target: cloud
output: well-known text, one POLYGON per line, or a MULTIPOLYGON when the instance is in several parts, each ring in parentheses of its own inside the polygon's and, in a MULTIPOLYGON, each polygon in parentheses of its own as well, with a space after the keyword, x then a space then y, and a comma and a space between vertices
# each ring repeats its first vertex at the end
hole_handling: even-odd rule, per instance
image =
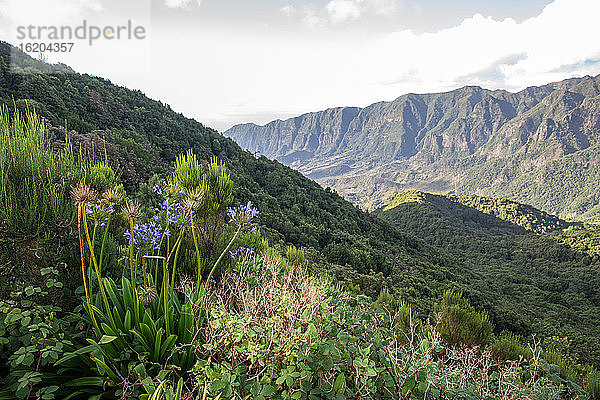
POLYGON ((189 7, 191 4, 195 2, 199 7, 201 4, 201 0, 165 0, 165 6, 169 8, 176 9, 181 9, 189 7))
POLYGON ((296 13, 296 10, 294 6, 292 5, 286 5, 279 10, 281 14, 282 14, 287 17, 290 17, 296 13))
POLYGON ((375 16, 381 17, 389 16, 399 10, 398 0, 329 0, 324 6, 320 7, 313 3, 309 3, 297 8, 290 4, 280 8, 279 12, 287 17, 296 17, 307 28, 314 29, 345 24, 375 16))
POLYGON ((339 23, 355 21, 363 16, 370 15, 390 15, 398 10, 398 3, 394 0, 331 0, 324 6, 330 21, 334 23, 339 23))
MULTIPOLYGON (((334 106, 350 105, 365 106, 373 102, 393 99, 407 92, 422 93, 450 90, 465 85, 476 85, 514 90, 559 80, 572 76, 600 73, 600 43, 597 39, 597 17, 600 13, 600 2, 596 0, 555 0, 538 15, 521 22, 508 18, 500 20, 478 14, 465 19, 456 26, 431 33, 417 33, 407 29, 385 33, 330 35, 327 31, 298 36, 293 39, 257 36, 236 37, 211 47, 220 48, 213 54, 209 48, 202 48, 202 54, 211 54, 211 59, 220 61, 206 73, 212 78, 201 81, 204 92, 222 92, 223 96, 195 106, 192 111, 202 110, 198 117, 210 116, 211 120, 231 120, 237 114, 267 115, 273 113, 298 114, 334 106), (236 107, 228 98, 233 96, 237 100, 243 100, 244 107, 236 107), (215 78, 225 66, 228 76, 222 80, 215 78), (254 61, 238 67, 240 58, 254 61)), ((350 23, 374 14, 376 9, 361 8, 368 3, 354 2, 355 7, 337 8, 337 21, 350 23)), ((303 16, 305 24, 320 27, 334 22, 321 7, 309 9, 296 8, 293 17, 303 16)), ((328 4, 342 4, 340 0, 331 0, 328 4)), ((228 122, 224 122, 217 127, 224 128, 228 122)), ((258 123, 267 122, 262 116, 258 123)))
POLYGON ((360 4, 364 2, 360 0, 333 0, 325 5, 327 13, 330 19, 333 23, 337 23, 351 21, 358 19, 361 15, 363 11, 360 4))

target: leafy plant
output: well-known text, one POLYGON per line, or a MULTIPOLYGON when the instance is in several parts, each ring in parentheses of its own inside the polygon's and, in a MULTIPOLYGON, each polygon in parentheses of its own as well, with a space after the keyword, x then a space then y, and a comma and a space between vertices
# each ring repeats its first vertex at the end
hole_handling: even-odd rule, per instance
POLYGON ((179 159, 172 180, 155 189, 166 198, 149 222, 139 223, 143 213, 140 206, 132 200, 123 203, 119 190, 108 190, 100 196, 91 188, 83 183, 73 189, 72 195, 77 207, 82 277, 84 281, 86 321, 94 334, 86 339, 89 345, 75 348, 56 363, 67 368, 91 367, 89 372, 105 378, 89 382, 114 388, 114 395, 132 395, 139 392, 138 381, 150 378, 176 376, 184 377, 196 361, 194 353, 198 339, 191 327, 203 324, 205 292, 218 266, 242 230, 252 227, 251 220, 257 211, 250 205, 227 210, 230 200, 231 182, 223 166, 213 160, 205 174, 193 154, 189 153, 179 159), (124 204, 121 211, 128 222, 129 228, 125 235, 129 242, 123 275, 118 285, 112 278, 103 276, 104 246, 118 203, 124 204), (196 280, 192 280, 178 270, 178 256, 184 243, 184 238, 191 239, 196 253, 196 280), (205 276, 205 260, 214 260, 211 267, 205 276), (217 247, 227 235, 229 241, 224 248, 217 247), (218 257, 210 251, 220 251, 218 257), (99 252, 95 243, 100 243, 99 252))
POLYGON ((484 346, 489 343, 493 330, 493 326, 486 311, 476 311, 467 300, 462 297, 462 293, 447 289, 441 301, 436 308, 437 314, 437 328, 440 333, 443 340, 451 346, 484 346))

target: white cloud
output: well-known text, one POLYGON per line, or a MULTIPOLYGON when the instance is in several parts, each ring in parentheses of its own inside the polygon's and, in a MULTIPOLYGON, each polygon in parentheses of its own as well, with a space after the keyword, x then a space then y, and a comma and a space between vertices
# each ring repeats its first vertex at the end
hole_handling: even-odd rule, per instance
POLYGON ((398 5, 396 0, 331 0, 324 6, 327 13, 329 20, 334 23, 352 22, 362 17, 374 15, 390 15, 398 10, 398 5))
POLYGON ((324 6, 319 7, 313 3, 309 3, 297 8, 290 4, 283 7, 278 11, 287 17, 291 17, 295 16, 304 26, 311 29, 324 28, 337 25, 350 23, 355 21, 375 16, 389 16, 399 10, 398 0, 330 0, 324 6))
POLYGON ((337 23, 351 21, 358 19, 362 13, 361 4, 364 1, 358 0, 332 0, 325 6, 327 11, 328 15, 332 22, 337 23))
MULTIPOLYGON (((169 8, 177 9, 178 8, 186 8, 191 5, 195 1, 193 0, 165 0, 165 5, 169 8)), ((200 6, 201 4, 201 0, 196 0, 197 5, 200 6)))
POLYGON ((281 13, 287 17, 290 17, 295 14, 296 10, 294 6, 292 5, 286 5, 279 10, 280 12, 281 13))

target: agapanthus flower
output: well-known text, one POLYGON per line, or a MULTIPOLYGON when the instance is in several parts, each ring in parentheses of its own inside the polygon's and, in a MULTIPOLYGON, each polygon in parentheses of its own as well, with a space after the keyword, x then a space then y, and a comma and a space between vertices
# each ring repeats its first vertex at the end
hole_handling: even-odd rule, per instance
POLYGON ((235 208, 230 208, 227 213, 228 218, 230 223, 234 223, 239 224, 243 226, 248 226, 252 232, 256 232, 256 227, 251 222, 254 217, 259 213, 257 209, 253 206, 250 200, 245 206, 241 205, 235 208))
POLYGON ((102 227, 104 227, 108 221, 110 217, 115 211, 114 209, 115 203, 109 202, 103 199, 100 199, 95 202, 91 203, 85 203, 85 213, 89 216, 102 227))
POLYGON ((235 252, 230 252, 231 257, 236 260, 239 261, 246 261, 250 259, 254 256, 254 250, 250 248, 243 247, 239 247, 235 252))
POLYGON ((188 211, 188 209, 180 203, 176 202, 170 202, 166 200, 159 204, 159 207, 155 209, 156 213, 154 217, 154 221, 161 221, 168 222, 169 225, 173 225, 177 228, 181 228, 182 226, 190 221, 190 214, 193 211, 188 211))
POLYGON ((124 235, 127 240, 132 242, 134 246, 136 246, 138 250, 143 250, 150 251, 159 250, 162 238, 170 235, 169 230, 164 228, 158 221, 150 221, 150 222, 133 226, 133 235, 127 230, 124 235))

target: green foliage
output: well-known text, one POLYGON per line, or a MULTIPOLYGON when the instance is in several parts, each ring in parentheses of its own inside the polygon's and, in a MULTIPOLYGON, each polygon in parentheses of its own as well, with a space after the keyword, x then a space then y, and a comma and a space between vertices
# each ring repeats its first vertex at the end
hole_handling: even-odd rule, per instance
MULTIPOLYGON (((271 255, 244 262, 240 273, 232 275, 213 288, 205 334, 208 339, 205 345, 206 357, 199 360, 194 369, 199 393, 205 399, 230 399, 237 398, 278 399, 439 398, 524 398, 529 397, 555 399, 581 393, 576 384, 553 376, 550 365, 537 369, 538 359, 530 364, 523 362, 495 364, 489 352, 481 352, 477 349, 445 347, 439 334, 429 324, 417 330, 418 324, 405 322, 411 310, 404 302, 399 313, 384 310, 364 296, 351 296, 338 290, 328 282, 282 264, 271 255)), ((384 302, 385 291, 380 300, 384 302)))
POLYGON ((588 366, 584 376, 583 382, 583 386, 588 394, 590 400, 596 400, 600 399, 600 371, 594 367, 588 366))
POLYGON ((521 337, 511 332, 502 332, 490 347, 490 350, 494 357, 503 361, 507 361, 530 360, 532 356, 531 351, 521 337))
POLYGON ((288 245, 285 252, 285 256, 289 264, 296 267, 300 267, 304 268, 308 265, 308 261, 305 252, 305 250, 301 248, 297 248, 293 245, 288 245))
MULTIPOLYGON (((65 391, 56 384, 60 381, 58 371, 53 367, 60 356, 64 353, 69 342, 67 332, 74 321, 75 317, 61 315, 61 308, 53 304, 52 300, 60 297, 63 291, 63 284, 58 280, 59 271, 54 268, 44 268, 40 271, 42 287, 24 284, 12 293, 10 299, 0 301, 0 351, 8 356, 2 369, 8 369, 1 386, 0 398, 19 399, 32 398, 53 399, 65 391)), ((64 381, 69 381, 69 374, 63 374, 64 381)))
MULTIPOLYGON (((583 362, 596 364, 600 358, 600 331, 596 328, 600 322, 600 277, 596 272, 600 260, 595 252, 598 230, 592 225, 580 226, 574 224, 565 229, 536 234, 497 217, 511 202, 481 200, 488 205, 498 204, 499 209, 488 209, 489 214, 457 202, 452 196, 444 196, 412 191, 397 197, 387 209, 377 210, 374 214, 391 223, 402 231, 415 233, 433 245, 445 250, 461 267, 454 277, 458 286, 476 308, 487 310, 496 328, 496 334, 508 330, 524 337, 535 334, 541 337, 556 335, 569 337, 573 342, 572 349, 583 362)), ((552 227, 551 220, 542 213, 530 211, 525 210, 525 220, 535 221, 538 232, 543 226, 552 227)), ((517 211, 523 207, 516 205, 517 211)), ((519 217, 510 217, 517 221, 519 217)))
POLYGON ((442 300, 436 307, 437 319, 437 327, 444 341, 451 346, 461 345, 470 346, 485 346, 489 343, 493 330, 493 325, 490 320, 488 314, 484 311, 476 311, 467 300, 462 297, 462 293, 451 290, 447 290, 444 294, 442 300))
POLYGON ((8 229, 16 235, 36 235, 42 232, 47 236, 72 224, 74 215, 74 208, 70 200, 69 191, 71 186, 83 180, 99 189, 115 183, 115 173, 104 163, 92 162, 88 157, 75 154, 69 141, 59 152, 54 150, 42 119, 33 112, 28 112, 23 116, 18 111, 11 117, 6 108, 0 108, 0 219, 6 222, 8 229))

